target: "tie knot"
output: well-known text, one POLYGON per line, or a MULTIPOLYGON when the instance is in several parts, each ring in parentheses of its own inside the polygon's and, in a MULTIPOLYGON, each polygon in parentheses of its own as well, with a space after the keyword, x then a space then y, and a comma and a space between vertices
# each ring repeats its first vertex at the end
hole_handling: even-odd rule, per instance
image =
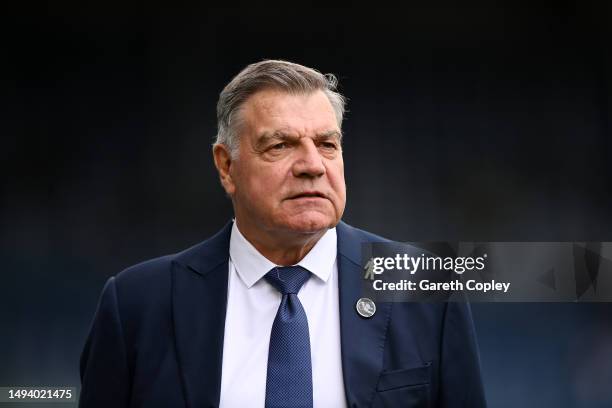
POLYGON ((276 267, 271 270, 265 275, 265 279, 280 292, 284 295, 289 294, 297 294, 302 286, 310 278, 310 272, 306 269, 300 266, 291 266, 287 267, 276 267))

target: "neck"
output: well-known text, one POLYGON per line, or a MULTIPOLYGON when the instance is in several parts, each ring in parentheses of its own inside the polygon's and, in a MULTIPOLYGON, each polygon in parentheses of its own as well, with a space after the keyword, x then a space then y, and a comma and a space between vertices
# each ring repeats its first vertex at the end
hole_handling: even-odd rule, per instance
POLYGON ((289 232, 281 234, 276 233, 272 234, 266 231, 252 231, 244 226, 236 219, 237 226, 240 232, 245 238, 250 243, 266 258, 277 265, 284 266, 294 265, 303 259, 310 251, 322 236, 326 233, 327 229, 311 233, 301 233, 289 232))

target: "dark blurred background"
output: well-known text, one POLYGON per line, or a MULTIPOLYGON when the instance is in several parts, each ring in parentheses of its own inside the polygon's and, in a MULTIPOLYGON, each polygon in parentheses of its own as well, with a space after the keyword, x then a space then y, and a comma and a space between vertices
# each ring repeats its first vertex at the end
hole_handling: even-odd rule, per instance
MULTIPOLYGON (((416 2, 393 7, 375 3, 361 9, 288 4, 278 7, 233 7, 155 6, 151 4, 54 4, 38 11, 27 4, 2 16, 2 86, 0 233, 0 385, 79 385, 78 360, 104 281, 124 268, 145 259, 178 251, 211 236, 232 217, 230 204, 219 185, 209 150, 216 131, 215 106, 219 91, 244 65, 266 58, 287 59, 336 74, 349 101, 344 144, 348 199, 344 221, 393 239, 407 241, 612 241, 612 158, 610 97, 612 93, 611 10, 607 2, 583 1, 475 2, 416 2)), ((490 407, 612 407, 612 304, 534 304, 474 304, 486 391, 490 407)))

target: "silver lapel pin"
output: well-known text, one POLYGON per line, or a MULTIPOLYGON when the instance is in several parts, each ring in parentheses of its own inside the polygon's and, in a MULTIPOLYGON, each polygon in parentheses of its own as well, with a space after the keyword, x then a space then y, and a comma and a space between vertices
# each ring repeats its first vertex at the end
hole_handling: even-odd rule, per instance
POLYGON ((375 314, 376 310, 376 305, 371 299, 367 298, 360 298, 356 304, 356 309, 359 315, 365 318, 370 318, 375 314))

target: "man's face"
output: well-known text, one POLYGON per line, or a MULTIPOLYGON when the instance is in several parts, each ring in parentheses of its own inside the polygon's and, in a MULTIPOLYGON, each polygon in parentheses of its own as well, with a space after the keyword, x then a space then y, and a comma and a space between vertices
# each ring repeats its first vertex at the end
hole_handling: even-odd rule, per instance
POLYGON ((346 198, 340 131, 331 103, 321 90, 308 94, 290 94, 282 91, 270 89, 254 93, 242 106, 238 158, 230 162, 229 177, 222 181, 227 192, 232 198, 240 230, 261 231, 284 236, 288 233, 309 234, 320 232, 336 225, 343 214, 346 198))

